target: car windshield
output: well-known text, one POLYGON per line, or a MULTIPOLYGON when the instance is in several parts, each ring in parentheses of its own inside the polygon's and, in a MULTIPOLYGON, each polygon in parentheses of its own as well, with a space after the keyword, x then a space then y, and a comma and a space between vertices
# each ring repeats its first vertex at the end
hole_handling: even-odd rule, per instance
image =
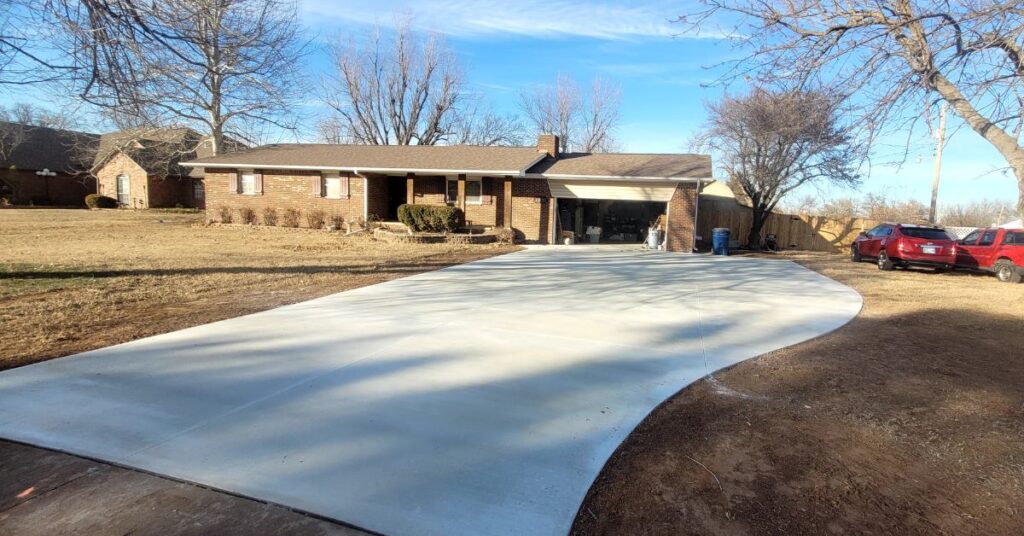
POLYGON ((944 231, 939 229, 925 228, 904 227, 900 229, 904 235, 916 238, 932 240, 951 240, 950 236, 944 231))

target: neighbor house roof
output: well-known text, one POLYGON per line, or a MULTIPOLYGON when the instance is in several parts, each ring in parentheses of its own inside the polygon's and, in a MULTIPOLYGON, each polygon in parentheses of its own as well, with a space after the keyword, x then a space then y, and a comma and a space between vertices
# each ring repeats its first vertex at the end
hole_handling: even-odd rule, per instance
POLYGON ((555 158, 547 158, 531 169, 530 173, 552 178, 614 178, 631 179, 708 178, 712 177, 711 160, 710 155, 692 154, 649 154, 627 153, 564 153, 555 158))
POLYGON ((77 173, 86 172, 96 151, 99 139, 98 135, 88 133, 7 122, 0 122, 0 168, 12 168, 28 170, 37 170, 48 169, 55 172, 77 173))
MULTIPOLYGON (((123 153, 145 169, 148 173, 173 176, 190 176, 198 178, 203 177, 203 170, 200 166, 188 170, 181 166, 181 161, 210 156, 213 151, 208 137, 188 128, 139 128, 108 133, 101 136, 92 167, 93 171, 102 166, 110 157, 119 152, 123 153)), ((235 150, 245 146, 235 140, 225 139, 226 150, 235 150)))
POLYGON ((389 146, 321 144, 276 144, 209 158, 200 158, 184 164, 209 167, 239 167, 305 169, 333 169, 374 173, 396 172, 441 173, 488 173, 510 175, 519 175, 546 155, 531 147, 493 147, 458 145, 450 146, 389 146))

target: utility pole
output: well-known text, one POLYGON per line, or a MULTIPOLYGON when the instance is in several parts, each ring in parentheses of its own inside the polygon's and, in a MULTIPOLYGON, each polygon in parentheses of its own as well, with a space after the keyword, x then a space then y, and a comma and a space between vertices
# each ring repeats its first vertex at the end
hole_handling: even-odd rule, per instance
POLYGON ((937 134, 937 145, 934 166, 933 186, 932 190, 929 217, 929 221, 934 225, 937 221, 937 200, 941 168, 941 164, 944 142, 946 119, 947 105, 944 101, 940 108, 940 117, 939 128, 937 134))

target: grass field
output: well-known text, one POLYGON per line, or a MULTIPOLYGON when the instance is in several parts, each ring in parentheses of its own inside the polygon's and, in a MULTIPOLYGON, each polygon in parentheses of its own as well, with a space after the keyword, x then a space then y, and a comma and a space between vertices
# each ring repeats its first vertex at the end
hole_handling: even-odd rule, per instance
POLYGON ((300 230, 202 226, 203 214, 159 211, 0 209, 0 350, 0 370, 232 317, 510 251, 512 246, 406 245, 380 242, 366 236, 343 237, 336 233, 300 230))
POLYGON ((1024 534, 1024 285, 1002 284, 989 275, 943 274, 927 270, 881 272, 871 263, 855 264, 840 256, 800 254, 784 256, 857 289, 865 298, 864 310, 851 323, 832 334, 750 360, 692 385, 652 413, 625 442, 600 475, 578 515, 573 534, 922 534, 1024 534))

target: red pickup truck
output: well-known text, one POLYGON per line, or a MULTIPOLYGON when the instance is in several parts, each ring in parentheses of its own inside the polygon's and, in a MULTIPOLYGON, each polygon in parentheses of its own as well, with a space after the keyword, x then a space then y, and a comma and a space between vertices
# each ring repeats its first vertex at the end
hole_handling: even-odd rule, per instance
POLYGON ((975 230, 958 242, 956 268, 991 272, 995 273, 999 281, 1017 283, 1024 281, 1024 229, 987 228, 975 230))

